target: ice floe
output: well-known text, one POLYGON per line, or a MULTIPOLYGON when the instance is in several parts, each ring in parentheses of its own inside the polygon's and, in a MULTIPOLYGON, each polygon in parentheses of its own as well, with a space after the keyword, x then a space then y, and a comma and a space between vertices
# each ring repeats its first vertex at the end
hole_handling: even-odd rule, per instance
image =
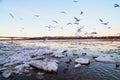
POLYGON ((2 75, 3 77, 8 78, 11 76, 12 72, 11 70, 7 70, 3 72, 2 75))
POLYGON ((59 65, 55 62, 51 62, 38 60, 34 60, 36 61, 31 61, 30 65, 32 65, 32 66, 37 68, 40 69, 45 70, 43 71, 53 72, 51 71, 57 72, 58 66, 59 65))
POLYGON ((73 67, 76 68, 77 68, 81 66, 81 64, 77 64, 73 67))
POLYGON ((97 61, 102 62, 107 62, 114 63, 115 61, 113 58, 113 57, 106 55, 108 56, 100 56, 94 59, 97 61))
POLYGON ((8 44, 6 43, 1 45, 1 42, 0 44, 1 48, 0 53, 2 56, 0 56, 1 57, 0 60, 0 64, 1 68, 0 71, 2 71, 3 77, 8 78, 12 73, 21 74, 24 72, 29 72, 30 69, 34 69, 32 68, 33 66, 39 69, 41 69, 45 71, 52 72, 52 71, 57 72, 58 66, 59 61, 53 58, 56 57, 61 57, 65 56, 63 54, 64 50, 60 49, 61 50, 56 49, 52 49, 48 47, 34 46, 24 46, 13 44, 8 44), (10 70, 6 70, 9 69, 9 68, 14 71, 11 72, 10 70), (51 55, 55 56, 53 57, 49 56, 51 55), (51 57, 51 59, 47 57, 47 56, 51 57))
POLYGON ((22 64, 15 67, 15 71, 16 69, 15 73, 22 73, 25 69, 30 68, 30 65, 26 63, 24 64, 22 64))
POLYGON ((90 62, 90 60, 85 58, 78 58, 74 61, 77 63, 84 64, 89 64, 90 62))

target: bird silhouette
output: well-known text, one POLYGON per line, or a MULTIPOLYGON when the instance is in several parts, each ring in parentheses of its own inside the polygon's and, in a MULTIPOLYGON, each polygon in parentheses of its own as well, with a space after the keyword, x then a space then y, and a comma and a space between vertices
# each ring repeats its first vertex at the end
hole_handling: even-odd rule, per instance
POLYGON ((57 24, 59 23, 55 20, 52 20, 52 22, 53 22, 57 24))
POLYGON ((105 22, 101 19, 98 20, 102 23, 100 24, 107 25, 109 24, 109 22, 105 22))
POLYGON ((9 15, 10 15, 13 20, 14 18, 14 17, 12 13, 9 13, 9 15))
POLYGON ((39 17, 41 15, 34 15, 35 17, 39 17))
POLYGON ((83 30, 84 26, 79 26, 81 27, 77 27, 77 32, 75 33, 76 35, 80 33, 81 31, 82 33, 82 28, 83 30))
POLYGON ((108 25, 110 23, 108 22, 106 22, 101 24, 105 25, 108 25))
POLYGON ((84 14, 83 13, 83 11, 81 11, 80 15, 84 14))
POLYGON ((97 32, 91 32, 91 34, 97 34, 97 32))
POLYGON ((50 25, 48 26, 44 26, 47 27, 49 30, 50 32, 51 28, 55 28, 55 27, 50 25))
POLYGON ((78 22, 81 20, 76 17, 73 18, 78 22))
POLYGON ((77 0, 72 1, 76 3, 79 1, 77 0))
POLYGON ((111 27, 107 27, 107 29, 111 29, 111 27))
POLYGON ((101 22, 103 22, 103 20, 101 19, 98 20, 101 22))
POLYGON ((114 4, 114 8, 119 7, 120 7, 120 5, 118 4, 114 4))
POLYGON ((83 28, 78 28, 77 31, 79 34, 83 28))
POLYGON ((69 22, 68 24, 67 22, 67 25, 71 25, 73 24, 69 22))
POLYGON ((74 24, 79 25, 79 22, 75 22, 74 24))
POLYGON ((66 14, 68 14, 64 11, 61 11, 61 13, 66 14))

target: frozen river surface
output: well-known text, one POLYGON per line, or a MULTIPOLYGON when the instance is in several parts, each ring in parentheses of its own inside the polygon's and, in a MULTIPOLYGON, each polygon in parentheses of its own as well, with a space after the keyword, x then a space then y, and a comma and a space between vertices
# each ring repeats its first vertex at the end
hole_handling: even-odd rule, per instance
POLYGON ((1 41, 0 44, 0 80, 120 80, 120 40, 74 40, 49 40, 45 41, 39 40, 28 40, 24 41, 14 41, 12 45, 10 42, 1 41), (33 67, 30 62, 34 60, 52 61, 55 62, 58 64, 57 72, 50 72, 39 69, 33 67), (86 64, 80 64, 80 66, 76 68, 75 65, 79 64, 74 61, 79 58, 88 59, 90 63, 86 64), (2 76, 5 70, 11 70, 12 72, 10 76, 11 77, 5 78, 2 76), (40 73, 43 73, 41 76, 40 73), (24 64, 24 68, 23 66, 24 64))

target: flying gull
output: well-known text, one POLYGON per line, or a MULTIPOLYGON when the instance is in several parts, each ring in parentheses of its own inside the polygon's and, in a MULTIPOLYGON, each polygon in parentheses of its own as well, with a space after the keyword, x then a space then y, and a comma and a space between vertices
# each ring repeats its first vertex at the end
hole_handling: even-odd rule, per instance
POLYGON ((106 22, 101 24, 105 25, 108 25, 110 23, 108 22, 106 22))
POLYGON ((9 15, 10 15, 13 20, 14 18, 14 17, 12 13, 9 13, 9 15))
POLYGON ((83 13, 83 11, 81 11, 80 15, 84 14, 83 13))
POLYGON ((41 15, 34 15, 35 17, 39 17, 41 15))
POLYGON ((116 7, 120 7, 120 5, 118 4, 114 4, 115 9, 116 7))
POLYGON ((72 1, 76 3, 79 1, 77 0, 72 1))
POLYGON ((49 30, 50 32, 51 28, 56 28, 50 25, 48 26, 44 26, 47 27, 49 30))
POLYGON ((59 23, 55 20, 51 21, 57 24, 59 23))
POLYGON ((78 22, 81 20, 76 17, 73 18, 78 22))
POLYGON ((91 32, 91 34, 97 34, 97 32, 91 32))
POLYGON ((69 22, 68 24, 67 22, 67 25, 71 25, 73 24, 69 22))
POLYGON ((105 22, 101 19, 98 20, 102 23, 100 24, 107 25, 109 24, 109 22, 105 22))
POLYGON ((103 22, 103 20, 101 19, 98 20, 101 22, 103 22))
POLYGON ((61 11, 61 13, 66 14, 68 14, 64 11, 61 11))
POLYGON ((80 33, 84 27, 85 26, 80 26, 82 27, 78 27, 76 34, 80 33))

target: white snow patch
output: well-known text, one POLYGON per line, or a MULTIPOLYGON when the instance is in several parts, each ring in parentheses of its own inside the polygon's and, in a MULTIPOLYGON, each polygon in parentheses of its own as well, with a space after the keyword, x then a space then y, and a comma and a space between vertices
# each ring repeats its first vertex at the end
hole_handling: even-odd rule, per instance
POLYGON ((113 59, 111 56, 106 56, 108 55, 104 56, 100 56, 94 59, 97 61, 102 62, 112 62, 112 63, 116 61, 114 60, 113 59))
POLYGON ((58 51, 53 51, 53 54, 50 56, 61 58, 59 57, 64 57, 63 52, 66 50, 56 50, 58 51))
POLYGON ((81 64, 89 64, 90 60, 88 59, 80 58, 78 58, 74 61, 81 64))
POLYGON ((77 64, 73 67, 76 68, 77 68, 81 66, 81 64, 77 64))
POLYGON ((15 67, 17 73, 19 73, 23 72, 23 70, 30 67, 30 65, 28 64, 22 64, 15 67))
POLYGON ((2 75, 4 78, 9 78, 11 76, 12 72, 11 70, 7 70, 3 72, 2 75))
POLYGON ((45 71, 52 72, 52 71, 57 72, 58 66, 59 65, 55 62, 51 62, 38 60, 34 60, 36 61, 31 61, 31 65, 39 69, 41 69, 45 71))

